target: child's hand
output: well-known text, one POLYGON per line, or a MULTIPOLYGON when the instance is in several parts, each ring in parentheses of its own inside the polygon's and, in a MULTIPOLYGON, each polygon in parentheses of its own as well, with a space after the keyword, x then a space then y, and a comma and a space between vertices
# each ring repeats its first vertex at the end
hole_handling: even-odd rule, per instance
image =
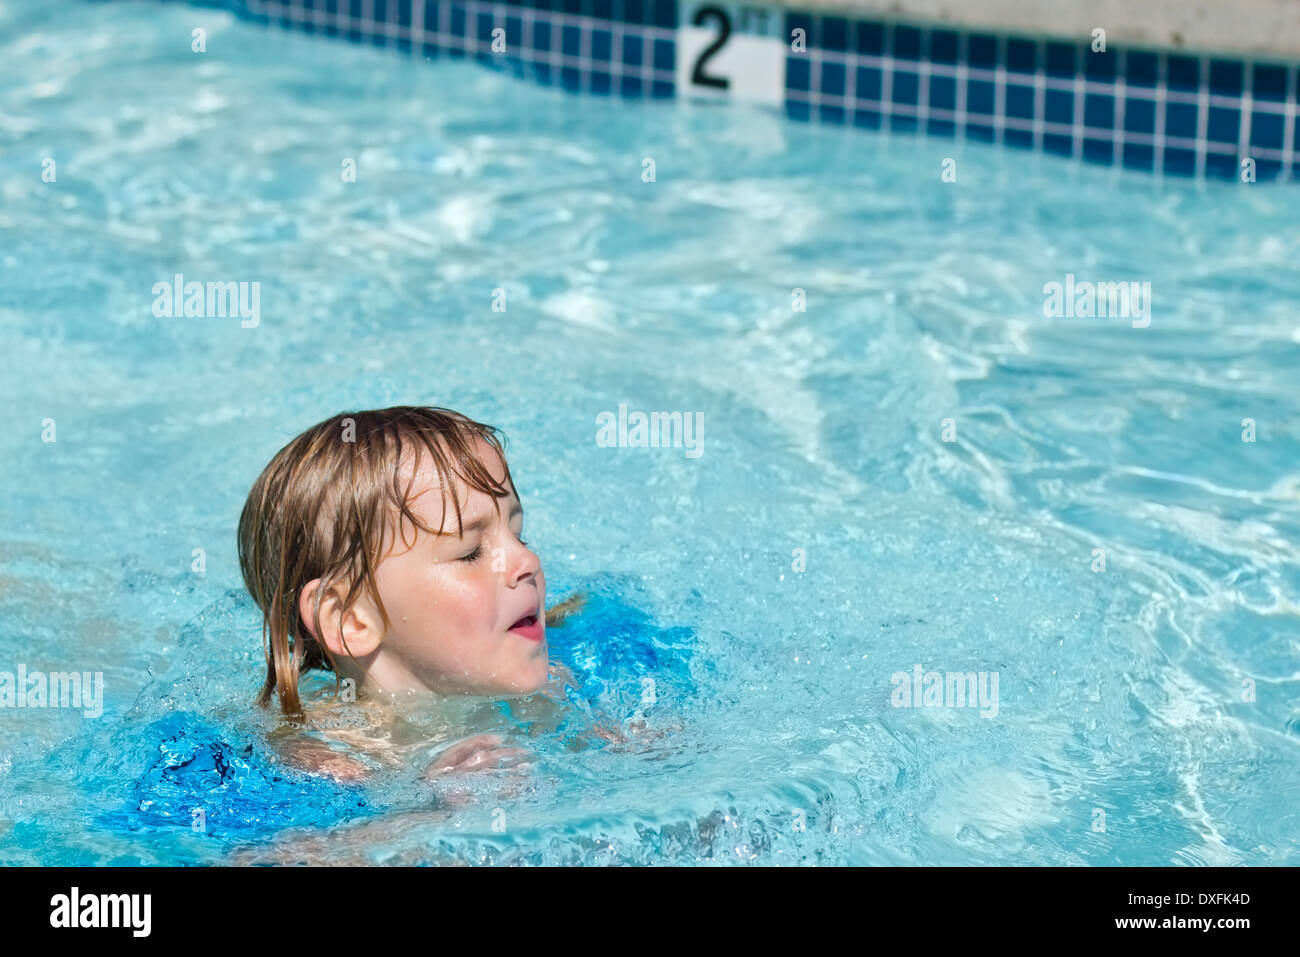
POLYGON ((429 780, 447 774, 460 773, 488 768, 509 767, 532 760, 534 755, 523 749, 503 746, 503 738, 494 734, 482 734, 469 738, 450 747, 441 753, 425 772, 425 779, 429 780))

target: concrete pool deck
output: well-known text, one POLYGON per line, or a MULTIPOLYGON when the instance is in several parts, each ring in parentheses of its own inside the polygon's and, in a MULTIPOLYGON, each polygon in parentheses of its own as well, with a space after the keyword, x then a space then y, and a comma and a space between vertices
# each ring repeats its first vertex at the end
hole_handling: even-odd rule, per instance
POLYGON ((1284 0, 1130 0, 942 0, 787 0, 784 7, 854 17, 983 29, 1003 33, 1076 39, 1091 38, 1094 29, 1104 29, 1107 45, 1212 53, 1216 52, 1300 58, 1300 3, 1284 0))

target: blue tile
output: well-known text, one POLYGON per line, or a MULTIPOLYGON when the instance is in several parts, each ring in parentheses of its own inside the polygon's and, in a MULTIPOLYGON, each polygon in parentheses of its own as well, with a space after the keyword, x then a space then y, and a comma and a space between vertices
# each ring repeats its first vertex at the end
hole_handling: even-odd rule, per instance
POLYGON ((623 50, 622 59, 624 64, 630 66, 641 66, 643 62, 643 42, 641 37, 629 34, 625 34, 623 38, 623 50))
POLYGON ((856 72, 856 87, 855 96, 860 100, 869 100, 878 101, 882 100, 883 80, 883 74, 881 69, 874 67, 857 67, 856 72))
POLYGON ((1253 98, 1278 102, 1286 100, 1286 69, 1280 66, 1268 64, 1255 64, 1253 71, 1253 98))
POLYGON ((954 77, 931 76, 929 88, 930 107, 936 109, 955 111, 956 107, 956 81, 954 77))
POLYGON ((995 131, 993 127, 981 124, 973 123, 967 123, 965 130, 965 134, 967 138, 993 143, 995 139, 995 131))
POLYGON ((906 70, 895 70, 893 74, 893 89, 892 96, 893 102, 915 106, 919 104, 919 74, 906 70))
POLYGON ((787 101, 785 105, 786 113, 789 118, 796 120, 808 120, 810 116, 810 106, 806 103, 795 101, 787 101))
POLYGON ((544 85, 553 85, 554 79, 550 63, 535 63, 533 66, 533 73, 538 82, 544 85))
POLYGON ((542 52, 550 52, 553 40, 551 23, 535 20, 534 23, 533 43, 535 51, 542 52))
POLYGON ((819 22, 818 46, 825 50, 840 52, 848 51, 848 23, 844 18, 827 16, 818 18, 819 22))
POLYGON ((918 61, 921 57, 921 49, 922 31, 915 27, 899 25, 895 27, 894 36, 894 56, 898 59, 918 61))
POLYGON ((855 38, 855 48, 859 54, 879 56, 884 53, 884 27, 881 23, 867 22, 860 22, 856 25, 855 38))
POLYGON ((1257 181, 1269 181, 1277 178, 1281 170, 1281 163, 1277 161, 1264 159, 1256 159, 1256 177, 1257 181))
POLYGON ((1049 76, 1071 78, 1076 74, 1076 49, 1073 45, 1056 42, 1048 42, 1046 46, 1045 53, 1046 71, 1049 76))
POLYGON ((1239 158, 1234 154, 1230 155, 1207 153, 1205 161, 1205 172, 1208 177, 1223 179, 1231 179, 1236 178, 1239 172, 1239 158))
POLYGON ((1252 113, 1250 137, 1250 144, 1254 147, 1280 150, 1283 146, 1284 128, 1284 118, 1281 114, 1261 112, 1257 110, 1252 113))
POLYGON ((520 16, 510 15, 506 17, 505 25, 507 49, 512 52, 517 52, 523 49, 523 25, 520 16))
POLYGON ((560 85, 565 89, 571 92, 576 92, 581 90, 581 73, 576 67, 561 67, 560 74, 560 85))
POLYGON ((1222 143, 1235 144, 1239 141, 1240 129, 1240 109, 1231 108, 1211 107, 1208 112, 1206 136, 1207 140, 1222 143))
POLYGON ((930 135, 944 137, 955 137, 956 133, 956 124, 951 121, 930 118, 928 120, 925 132, 930 135))
POLYGON ((993 82, 972 79, 968 81, 966 103, 966 111, 971 114, 989 116, 994 113, 995 99, 995 87, 993 82))
POLYGON ((1169 55, 1167 62, 1167 85, 1169 89, 1195 92, 1199 86, 1199 65, 1197 60, 1189 57, 1174 55, 1169 55))
POLYGON ((804 92, 811 91, 810 80, 811 74, 810 61, 805 57, 797 55, 787 55, 786 60, 786 89, 804 92))
POLYGON ((1128 97, 1125 102, 1124 129, 1129 132, 1137 133, 1154 134, 1155 126, 1156 105, 1154 101, 1135 97, 1128 97))
POLYGON ((494 17, 491 13, 487 13, 479 12, 476 18, 477 24, 477 39, 485 44, 490 44, 492 40, 492 32, 495 26, 494 17))
POLYGON ((1166 103, 1165 134, 1167 136, 1195 139, 1197 134, 1197 107, 1192 104, 1166 103))
POLYGON ((1072 137, 1053 134, 1045 134, 1043 138, 1043 149, 1047 152, 1067 157, 1073 155, 1073 141, 1072 137))
POLYGON ((1033 134, 1028 131, 1009 128, 1004 130, 1004 142, 1008 145, 1021 148, 1032 148, 1033 144, 1033 134))
POLYGON ((578 26, 565 25, 561 29, 561 49, 564 56, 576 58, 580 56, 581 42, 581 32, 578 26))
POLYGON ((1085 76, 1090 80, 1099 81, 1113 81, 1117 74, 1117 54, 1112 51, 1102 52, 1095 52, 1089 47, 1082 52, 1085 76))
POLYGON ((958 56, 958 34, 948 30, 933 30, 930 34, 930 59, 934 62, 946 64, 955 64, 958 56))
POLYGON ((658 70, 673 71, 675 67, 674 42, 670 40, 656 39, 653 44, 654 68, 658 70))
POLYGON ((1114 108, 1114 97, 1104 94, 1090 93, 1085 95, 1084 102, 1084 126, 1091 130, 1106 130, 1113 129, 1115 125, 1114 108))
POLYGON ((1152 87, 1156 86, 1158 74, 1158 57, 1155 53, 1144 51, 1128 51, 1126 55, 1125 72, 1125 78, 1126 84, 1131 86, 1152 87))
POLYGON ((591 53, 593 61, 608 62, 612 59, 612 35, 610 31, 605 29, 593 29, 591 36, 591 53))
POLYGON ((973 34, 968 38, 967 61, 971 66, 983 69, 991 69, 996 66, 997 56, 997 40, 993 36, 981 34, 973 34))
POLYGON ((1177 148, 1171 148, 1167 147, 1164 152, 1163 172, 1180 175, 1193 175, 1195 171, 1195 155, 1194 151, 1177 148))
POLYGON ((651 90, 652 96, 658 98, 669 98, 673 97, 675 92, 674 85, 671 81, 661 81, 657 80, 652 83, 651 90))
POLYGON ((665 28, 675 28, 677 24, 677 5, 676 0, 654 0, 653 24, 665 28))
POLYGON ((1211 93, 1228 96, 1240 97, 1243 91, 1243 64, 1237 61, 1211 60, 1209 66, 1209 82, 1211 93))
POLYGON ((857 109, 854 114, 853 121, 853 126, 870 129, 879 129, 882 124, 882 117, 879 111, 867 109, 857 109))
POLYGON ((625 97, 641 97, 643 94, 641 77, 624 75, 621 80, 621 94, 625 97))
POLYGON ((607 94, 611 91, 612 83, 611 75, 607 72, 600 70, 593 70, 590 76, 590 88, 593 93, 600 94, 607 94))
POLYGON ((613 0, 589 0, 589 15, 594 18, 606 21, 614 21, 613 0))
POLYGON ((819 114, 822 122, 842 124, 845 122, 845 117, 846 111, 842 106, 838 106, 827 104, 820 104, 819 114))
POLYGON ((1083 142, 1083 158, 1092 162, 1109 164, 1113 162, 1114 150, 1114 144, 1112 140, 1102 140, 1090 138, 1085 138, 1083 142))
POLYGON ((845 96, 845 81, 846 69, 844 64, 833 62, 823 62, 821 72, 821 85, 823 94, 835 96, 845 96))
MULTIPOLYGON (((623 0, 623 22, 642 25, 649 23, 650 13, 644 0, 623 0)), ((635 95, 642 96, 638 82, 638 91, 635 95)))
POLYGON ((1012 117, 1023 119, 1034 119, 1035 91, 1033 87, 1008 83, 1005 89, 1006 97, 1006 115, 1012 117))
POLYGON ((1150 172, 1154 171, 1154 148, 1146 145, 1130 143, 1125 143, 1123 147, 1122 160, 1124 167, 1150 172))
POLYGON ((889 122, 890 129, 895 132, 904 133, 915 133, 919 125, 918 121, 915 117, 896 115, 890 115, 889 122))
POLYGON ((568 16, 579 16, 583 14, 582 0, 560 0, 559 9, 568 16))
POLYGON ((450 21, 449 32, 453 35, 459 37, 464 37, 466 32, 466 12, 464 8, 454 4, 450 8, 450 21))
POLYGON ((1072 92, 1050 89, 1046 91, 1044 117, 1047 122, 1054 123, 1069 124, 1073 123, 1074 103, 1074 96, 1072 92))
POLYGON ((1007 41, 1006 54, 1006 66, 1009 72, 1033 75, 1037 68, 1037 44, 1032 41, 1011 38, 1007 41))

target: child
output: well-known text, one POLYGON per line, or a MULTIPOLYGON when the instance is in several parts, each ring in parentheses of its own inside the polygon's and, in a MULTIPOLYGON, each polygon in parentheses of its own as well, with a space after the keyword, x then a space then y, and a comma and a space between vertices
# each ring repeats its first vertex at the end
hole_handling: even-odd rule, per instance
MULTIPOLYGON (((345 780, 365 779, 376 766, 405 766, 430 745, 458 737, 457 726, 483 717, 483 702, 469 696, 522 696, 573 677, 549 664, 546 631, 582 606, 582 595, 546 609, 546 579, 539 559, 522 538, 523 514, 496 430, 445 408, 397 407, 336 415, 303 432, 277 453, 253 485, 239 521, 238 546, 243 581, 262 611, 267 673, 258 704, 277 699, 287 723, 275 733, 290 764, 345 780), (298 679, 314 668, 334 672, 336 693, 345 679, 364 709, 345 700, 304 708, 298 679), (339 753, 329 740, 351 746, 351 753, 339 753)), ((428 765, 427 776, 517 763, 528 756, 493 735, 477 735, 444 750, 428 765)))

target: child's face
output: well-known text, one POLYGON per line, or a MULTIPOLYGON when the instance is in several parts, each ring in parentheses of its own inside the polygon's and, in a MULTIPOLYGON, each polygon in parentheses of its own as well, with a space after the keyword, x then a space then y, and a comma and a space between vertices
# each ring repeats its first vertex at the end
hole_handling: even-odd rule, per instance
MULTIPOLYGON (((441 536, 416 530, 408 521, 405 531, 409 549, 399 534, 376 569, 376 583, 391 623, 367 669, 366 684, 390 691, 412 689, 483 694, 522 694, 539 690, 548 679, 548 650, 545 635, 546 584, 539 558, 520 541, 524 517, 515 490, 499 501, 499 515, 491 497, 457 480, 465 538, 458 538, 455 505, 448 491, 441 536), (539 640, 509 629, 525 615, 535 615, 539 640)), ((426 455, 412 487, 410 508, 428 527, 439 529, 444 510, 436 471, 426 455)), ((497 482, 505 482, 505 472, 494 449, 479 439, 479 454, 497 482)))

